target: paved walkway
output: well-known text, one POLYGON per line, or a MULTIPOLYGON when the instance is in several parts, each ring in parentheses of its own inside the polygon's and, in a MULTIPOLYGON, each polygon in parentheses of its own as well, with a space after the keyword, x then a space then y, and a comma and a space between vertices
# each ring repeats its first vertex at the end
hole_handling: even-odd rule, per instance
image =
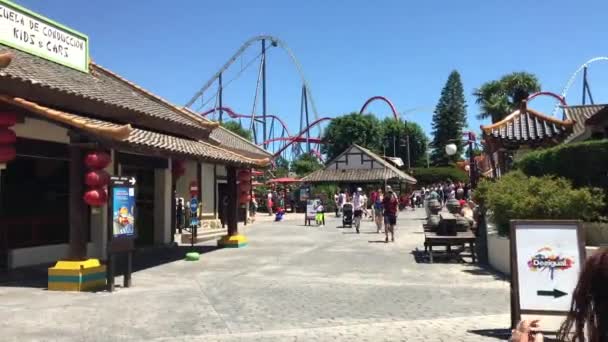
POLYGON ((158 341, 477 341, 499 341, 494 335, 504 332, 509 322, 508 283, 474 266, 454 263, 417 263, 411 251, 422 246, 421 211, 400 214, 397 242, 385 244, 382 235, 377 235, 371 222, 364 222, 361 234, 355 234, 353 229, 335 228, 340 224, 329 215, 326 228, 304 227, 301 215, 289 215, 285 223, 259 222, 244 229, 251 245, 242 249, 219 249, 203 254, 198 262, 174 261, 139 271, 133 275, 134 287, 110 293, 73 293, 51 292, 35 288, 0 286, 0 333, 3 341, 27 341, 54 340, 99 341, 139 340, 158 341))

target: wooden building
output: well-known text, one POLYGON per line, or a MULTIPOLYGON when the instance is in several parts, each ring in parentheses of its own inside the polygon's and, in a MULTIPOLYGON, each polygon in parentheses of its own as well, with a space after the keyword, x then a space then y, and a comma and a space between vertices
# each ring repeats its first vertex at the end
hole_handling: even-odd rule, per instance
POLYGON ((85 168, 82 157, 89 151, 103 151, 111 154, 111 164, 105 169, 109 174, 135 176, 138 182, 137 203, 137 246, 169 245, 173 240, 174 192, 180 197, 189 197, 189 186, 193 181, 199 184, 203 218, 214 220, 218 218, 221 193, 228 197, 228 235, 237 235, 236 211, 238 198, 237 188, 238 170, 267 167, 270 161, 267 152, 196 114, 168 102, 94 62, 88 62, 88 73, 6 46, 0 45, 0 59, 5 62, 0 69, 0 119, 14 117, 17 122, 9 129, 16 133, 13 145, 16 156, 0 170, 0 268, 12 268, 55 261, 59 259, 82 260, 90 257, 104 259, 107 253, 107 206, 90 207, 83 201, 85 168), (175 164, 183 168, 183 176, 176 172, 175 164))
POLYGON ((325 167, 310 174, 302 178, 300 182, 307 183, 320 183, 327 182, 336 183, 343 187, 355 188, 357 186, 368 184, 381 184, 385 183, 394 184, 416 184, 416 179, 399 169, 395 166, 378 155, 369 150, 358 145, 354 144, 339 155, 327 163, 325 167))

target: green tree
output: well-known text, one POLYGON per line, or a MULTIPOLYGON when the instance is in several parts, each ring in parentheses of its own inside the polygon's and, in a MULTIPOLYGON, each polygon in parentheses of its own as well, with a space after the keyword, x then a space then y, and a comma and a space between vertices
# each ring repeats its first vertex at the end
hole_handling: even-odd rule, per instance
POLYGON ((380 122, 373 114, 367 114, 352 113, 334 118, 324 131, 324 139, 326 143, 322 147, 322 153, 326 154, 328 159, 332 159, 341 153, 353 144, 357 144, 376 152, 382 151, 382 130, 380 122))
POLYGON ((457 144, 458 150, 462 152, 462 133, 463 129, 466 125, 466 105, 463 87, 461 80, 460 75, 457 71, 452 71, 448 78, 446 84, 442 90, 440 98, 432 118, 433 138, 432 144, 431 161, 435 166, 444 166, 459 160, 461 156, 457 153, 452 156, 448 156, 445 152, 445 145, 452 143, 457 144))
POLYGON ((407 167, 408 155, 408 139, 409 141, 409 148, 410 166, 414 167, 426 165, 426 154, 428 139, 419 125, 414 122, 397 121, 392 117, 386 117, 381 123, 387 156, 396 156, 401 158, 407 167))
POLYGON ((282 177, 287 177, 289 173, 290 169, 290 165, 289 161, 284 158, 280 156, 274 160, 274 165, 275 167, 273 171, 275 177, 279 178, 282 177))
POLYGON ((296 159, 292 161, 291 167, 292 171, 296 173, 299 176, 303 176, 320 169, 323 168, 323 165, 316 156, 308 153, 303 153, 296 159))
POLYGON ((530 94, 541 90, 541 86, 537 77, 533 74, 525 72, 515 72, 503 76, 498 80, 489 81, 483 84, 472 93, 476 98, 476 102, 480 107, 480 113, 476 116, 480 119, 491 118, 493 123, 497 122, 501 120, 516 109, 521 101, 527 99, 530 94))
POLYGON ((240 122, 236 121, 225 121, 221 123, 222 126, 232 132, 244 138, 249 141, 252 141, 252 135, 250 131, 244 128, 240 122))

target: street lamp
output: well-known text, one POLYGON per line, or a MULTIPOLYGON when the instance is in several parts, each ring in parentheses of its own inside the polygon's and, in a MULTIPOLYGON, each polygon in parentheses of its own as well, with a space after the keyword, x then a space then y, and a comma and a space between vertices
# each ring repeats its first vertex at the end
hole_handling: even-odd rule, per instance
POLYGON ((456 154, 457 150, 457 148, 456 144, 452 143, 445 145, 445 151, 448 156, 452 156, 456 154))

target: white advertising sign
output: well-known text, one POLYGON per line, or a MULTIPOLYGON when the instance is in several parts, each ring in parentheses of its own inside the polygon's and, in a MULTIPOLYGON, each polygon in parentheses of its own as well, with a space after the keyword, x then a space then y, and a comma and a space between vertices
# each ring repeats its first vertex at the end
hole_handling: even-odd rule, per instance
POLYGON ((0 0, 0 44, 9 46, 80 71, 88 72, 88 37, 82 34, 70 29, 6 0, 0 0))
POLYGON ((314 200, 309 200, 307 201, 306 212, 306 218, 312 220, 316 219, 316 210, 320 203, 320 199, 312 199, 314 200))
POLYGON ((572 221, 556 221, 552 222, 534 221, 512 222, 512 241, 515 254, 515 267, 513 275, 518 296, 518 313, 547 312, 551 314, 564 313, 569 310, 572 298, 572 293, 576 286, 584 259, 584 250, 580 249, 583 244, 580 239, 578 222, 572 221))

